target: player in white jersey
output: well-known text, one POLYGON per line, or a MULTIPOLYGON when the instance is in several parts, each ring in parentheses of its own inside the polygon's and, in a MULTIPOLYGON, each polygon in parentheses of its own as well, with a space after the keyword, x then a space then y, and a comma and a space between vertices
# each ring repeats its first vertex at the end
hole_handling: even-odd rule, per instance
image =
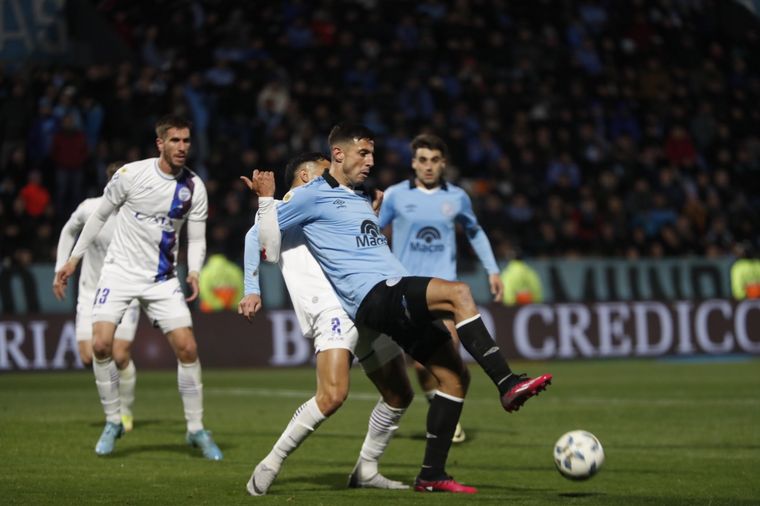
MULTIPOLYGON (((348 396, 352 359, 356 356, 368 377, 373 381, 382 397, 375 406, 369 418, 369 428, 357 462, 349 478, 349 488, 407 489, 411 487, 400 482, 387 479, 378 472, 378 463, 413 396, 406 372, 404 359, 400 347, 386 336, 366 328, 358 329, 342 307, 332 287, 307 247, 301 229, 296 227, 283 233, 281 245, 263 244, 266 259, 278 261, 304 336, 313 339, 316 356, 317 378, 316 395, 300 406, 270 452, 255 468, 247 484, 250 495, 265 495, 288 456, 325 420, 337 411, 348 396)), ((239 312, 250 321, 261 306, 258 282, 259 252, 258 225, 254 225, 246 235, 245 254, 245 296, 239 304, 239 312)), ((294 188, 302 185, 322 174, 331 163, 319 153, 307 153, 290 160, 285 171, 285 181, 294 188)), ((242 178, 249 186, 251 180, 242 178)))
MULTIPOLYGON (((79 278, 76 317, 76 337, 81 362, 87 367, 92 366, 92 310, 97 282, 99 278, 107 248, 112 239, 115 222, 115 214, 110 216, 88 250, 84 255, 79 278)), ((135 335, 139 317, 139 301, 133 300, 130 304, 127 311, 116 329, 113 347, 113 357, 119 373, 120 409, 122 422, 126 431, 132 431, 133 419, 132 409, 136 379, 135 367, 131 357, 131 346, 135 335)), ((59 238, 55 271, 60 270, 68 259, 77 237, 87 220, 99 205, 102 197, 85 199, 77 208, 63 227, 59 238)), ((61 301, 65 295, 64 290, 58 279, 54 277, 53 290, 56 297, 61 301)), ((105 169, 109 180, 124 163, 112 163, 105 169)))
POLYGON ((69 260, 55 275, 63 287, 76 268, 78 262, 108 218, 115 210, 119 210, 113 239, 109 246, 95 296, 93 311, 93 368, 99 393, 106 417, 106 425, 95 449, 98 455, 110 454, 124 431, 120 416, 117 368, 112 358, 112 348, 116 324, 120 321, 132 299, 137 298, 148 316, 165 334, 178 360, 178 384, 187 423, 186 441, 191 445, 200 447, 205 457, 212 460, 222 460, 222 453, 202 424, 203 396, 200 365, 190 312, 175 273, 180 229, 187 220, 189 284, 193 292, 186 301, 193 301, 198 296, 198 278, 205 254, 205 224, 207 216, 207 195, 202 180, 185 166, 190 146, 190 123, 183 118, 168 116, 158 121, 156 129, 159 157, 127 164, 118 171, 107 185, 100 205, 86 223, 69 260))

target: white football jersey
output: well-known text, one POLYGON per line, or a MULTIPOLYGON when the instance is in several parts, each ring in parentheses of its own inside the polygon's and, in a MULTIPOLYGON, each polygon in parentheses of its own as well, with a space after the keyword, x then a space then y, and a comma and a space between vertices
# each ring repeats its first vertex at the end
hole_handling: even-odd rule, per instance
MULTIPOLYGON (((116 212, 108 218, 88 249, 84 252, 79 280, 79 292, 94 293, 97 285, 108 247, 113 237, 116 219, 116 212)), ((76 236, 83 228, 87 220, 97 209, 103 197, 85 199, 77 208, 64 226, 65 230, 58 242, 65 247, 59 249, 55 270, 60 270, 69 258, 76 236)))
POLYGON ((334 308, 343 308, 332 286, 308 248, 301 227, 292 227, 282 233, 282 239, 279 263, 284 280, 288 288, 295 313, 305 337, 310 338, 314 337, 314 325, 320 313, 327 309, 334 308))
POLYGON ((206 221, 208 205, 206 189, 200 177, 185 167, 177 177, 163 173, 158 166, 158 157, 127 164, 116 172, 106 187, 103 197, 120 209, 116 219, 116 226, 112 241, 108 248, 104 269, 117 268, 140 279, 165 280, 175 275, 180 230, 186 220, 206 221))

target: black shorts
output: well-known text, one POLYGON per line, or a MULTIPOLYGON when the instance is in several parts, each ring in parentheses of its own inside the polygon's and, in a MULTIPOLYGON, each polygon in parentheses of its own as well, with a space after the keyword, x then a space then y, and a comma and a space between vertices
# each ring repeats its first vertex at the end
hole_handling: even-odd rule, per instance
POLYGON ((387 280, 379 283, 370 290, 361 303, 356 315, 355 322, 387 334, 417 361, 424 363, 443 344, 452 338, 443 325, 434 323, 435 318, 428 309, 426 298, 427 287, 432 278, 428 277, 410 277, 402 277, 398 283, 389 285, 387 280))

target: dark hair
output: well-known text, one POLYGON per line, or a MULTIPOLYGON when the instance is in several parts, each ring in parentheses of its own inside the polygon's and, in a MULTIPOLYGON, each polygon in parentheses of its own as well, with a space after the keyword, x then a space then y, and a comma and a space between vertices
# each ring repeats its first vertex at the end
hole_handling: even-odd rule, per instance
POLYGON ((285 167, 283 177, 285 186, 290 188, 295 178, 295 176, 300 166, 306 163, 312 162, 316 162, 329 159, 321 153, 317 152, 306 152, 295 156, 288 161, 285 167))
POLYGON ((122 161, 118 161, 108 164, 105 170, 107 177, 109 181, 117 171, 125 165, 126 164, 122 161))
POLYGON ((340 123, 333 127, 328 137, 328 143, 330 147, 343 142, 361 139, 366 139, 374 142, 374 133, 367 127, 363 125, 354 123, 340 123))
POLYGON ((161 118, 156 122, 155 127, 156 137, 163 139, 170 128, 174 128, 181 129, 185 128, 190 129, 192 125, 191 122, 183 117, 176 115, 168 115, 161 118))
POLYGON ((439 150, 444 158, 448 158, 448 148, 444 141, 438 136, 431 134, 420 134, 413 139, 410 145, 413 157, 416 156, 416 149, 425 148, 432 150, 439 150))

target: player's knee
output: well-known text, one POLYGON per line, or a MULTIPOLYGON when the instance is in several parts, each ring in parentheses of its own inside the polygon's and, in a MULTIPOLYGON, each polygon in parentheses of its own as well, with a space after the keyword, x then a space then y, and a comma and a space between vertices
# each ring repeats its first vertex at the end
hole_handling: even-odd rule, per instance
POLYGON ((347 389, 332 388, 320 393, 317 397, 317 403, 320 410, 325 416, 330 416, 340 408, 348 397, 348 393, 347 389))
POLYGON ((198 357, 197 352, 197 346, 194 340, 188 342, 184 342, 178 345, 176 349, 176 355, 179 360, 184 363, 191 363, 196 361, 198 357))
POLYGON ((451 301, 455 307, 461 307, 473 303, 473 298, 469 287, 466 283, 460 282, 453 282, 451 288, 450 293, 451 301))
POLYGON ((112 356, 112 342, 106 339, 101 338, 97 336, 93 338, 92 345, 92 352, 94 357, 101 360, 112 356))
POLYGON ((402 391, 395 393, 391 403, 386 399, 386 403, 397 409, 406 409, 412 402, 414 398, 414 394, 413 389, 409 388, 402 391))
POLYGON ((451 371, 446 374, 439 374, 437 377, 439 381, 439 386, 438 390, 449 395, 457 397, 464 398, 466 394, 469 383, 469 373, 464 369, 461 371, 451 371))

